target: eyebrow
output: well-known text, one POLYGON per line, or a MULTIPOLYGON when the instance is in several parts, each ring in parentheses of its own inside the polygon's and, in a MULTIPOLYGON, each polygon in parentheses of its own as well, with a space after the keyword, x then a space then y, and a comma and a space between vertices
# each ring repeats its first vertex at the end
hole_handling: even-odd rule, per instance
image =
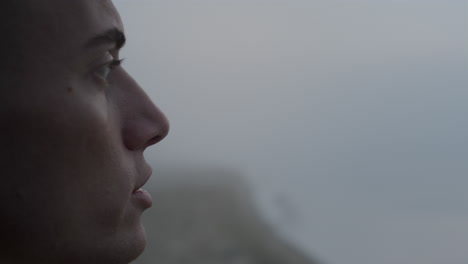
POLYGON ((120 30, 116 28, 113 28, 109 30, 92 38, 86 42, 85 47, 86 48, 91 48, 97 46, 108 44, 115 44, 115 48, 119 49, 123 47, 125 45, 126 39, 124 33, 120 30))

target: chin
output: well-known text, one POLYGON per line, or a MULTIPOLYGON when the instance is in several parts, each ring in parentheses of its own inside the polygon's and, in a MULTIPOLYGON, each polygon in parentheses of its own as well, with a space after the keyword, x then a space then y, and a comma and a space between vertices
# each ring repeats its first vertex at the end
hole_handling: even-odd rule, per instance
POLYGON ((76 264, 80 263, 95 264, 100 264, 104 263, 109 264, 129 264, 140 256, 143 252, 147 242, 145 228, 141 225, 128 233, 121 233, 117 235, 100 242, 98 245, 89 245, 88 258, 83 255, 72 257, 74 255, 68 255, 73 258, 65 259, 62 263, 76 264))
MULTIPOLYGON (((102 260, 100 263, 118 264, 123 263, 127 264, 138 258, 143 252, 147 244, 147 237, 144 225, 141 220, 142 213, 139 208, 135 208, 130 205, 130 210, 123 214, 126 216, 116 223, 112 224, 113 228, 106 229, 105 232, 95 232, 101 234, 104 239, 100 239, 99 236, 95 236, 95 240, 101 240, 102 247, 98 246, 97 248, 102 260)), ((100 228, 104 228, 102 225, 100 228)))
MULTIPOLYGON (((133 235, 133 237, 127 240, 122 243, 123 248, 119 251, 126 254, 121 256, 121 259, 126 259, 126 260, 125 264, 129 263, 135 260, 136 259, 143 253, 147 243, 147 239, 145 229, 144 227, 141 223, 133 235)), ((115 254, 118 255, 120 254, 115 254)))
POLYGON ((134 241, 135 241, 133 245, 132 245, 134 253, 135 256, 133 260, 140 256, 143 252, 146 247, 147 241, 146 233, 145 229, 143 225, 140 225, 139 232, 138 230, 137 236, 134 241))

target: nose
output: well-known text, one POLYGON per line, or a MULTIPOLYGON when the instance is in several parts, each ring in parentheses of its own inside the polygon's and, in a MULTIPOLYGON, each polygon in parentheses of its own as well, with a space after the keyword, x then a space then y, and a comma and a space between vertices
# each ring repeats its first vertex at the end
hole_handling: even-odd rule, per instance
POLYGON ((126 148, 130 150, 144 150, 148 147, 157 143, 167 136, 169 129, 169 124, 168 120, 162 111, 156 106, 145 92, 126 72, 122 70, 122 78, 119 82, 119 112, 122 119, 122 132, 123 142, 126 148))

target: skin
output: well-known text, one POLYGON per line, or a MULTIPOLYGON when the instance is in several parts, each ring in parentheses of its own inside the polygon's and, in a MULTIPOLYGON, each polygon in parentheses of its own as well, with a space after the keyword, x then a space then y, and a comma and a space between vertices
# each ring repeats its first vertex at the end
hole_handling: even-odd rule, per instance
POLYGON ((133 193, 151 176, 151 167, 145 162, 143 153, 146 148, 158 142, 167 135, 169 127, 166 117, 152 102, 142 89, 126 72, 122 66, 109 66, 113 60, 118 60, 119 50, 115 43, 102 41, 89 45, 89 40, 109 30, 124 31, 120 18, 112 3, 106 0, 78 0, 74 1, 52 0, 45 1, 31 0, 23 7, 23 20, 17 30, 19 53, 19 67, 14 69, 18 77, 0 89, 0 234, 0 263, 70 263, 101 263, 112 264, 129 263, 141 254, 146 244, 145 232, 140 220, 142 214, 150 205, 142 201, 133 193))

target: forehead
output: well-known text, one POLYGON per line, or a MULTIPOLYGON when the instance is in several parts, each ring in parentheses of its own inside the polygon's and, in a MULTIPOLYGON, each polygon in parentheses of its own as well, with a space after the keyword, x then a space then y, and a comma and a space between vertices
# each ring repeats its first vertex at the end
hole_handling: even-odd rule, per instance
POLYGON ((90 22, 93 20, 98 22, 102 22, 102 20, 115 20, 110 22, 120 23, 120 18, 114 6, 110 0, 75 0, 71 1, 57 0, 49 0, 45 1, 41 0, 29 0, 27 5, 25 7, 32 19, 37 19, 44 20, 47 22, 62 22, 75 20, 77 22, 90 22))
POLYGON ((28 0, 25 10, 25 23, 22 23, 22 31, 24 35, 23 43, 50 51, 59 52, 63 49, 64 54, 82 46, 91 37, 113 28, 117 28, 123 31, 123 26, 119 15, 114 6, 110 0, 75 0, 71 1, 57 0, 28 0))

